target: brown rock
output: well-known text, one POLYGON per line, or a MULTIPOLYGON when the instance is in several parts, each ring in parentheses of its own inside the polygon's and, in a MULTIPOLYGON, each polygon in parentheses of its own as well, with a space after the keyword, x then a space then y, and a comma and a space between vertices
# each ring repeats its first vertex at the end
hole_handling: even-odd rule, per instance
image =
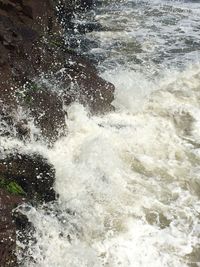
POLYGON ((83 104, 89 107, 92 113, 100 113, 112 110, 112 106, 111 104, 114 99, 114 85, 106 81, 99 76, 96 69, 88 60, 81 57, 74 56, 70 55, 69 59, 65 66, 66 66, 66 74, 71 77, 71 92, 66 95, 66 101, 68 96, 73 95, 74 100, 78 101, 83 104))
MULTIPOLYGON (((19 104, 29 111, 34 118, 37 125, 41 130, 42 135, 51 143, 55 141, 60 136, 59 133, 63 131, 65 119, 64 113, 62 109, 62 99, 56 93, 49 90, 44 86, 40 91, 34 92, 28 90, 25 94, 31 96, 32 101, 28 103, 22 99, 16 98, 16 92, 24 91, 24 84, 36 81, 42 75, 57 85, 57 87, 62 89, 65 104, 69 104, 74 101, 78 101, 87 106, 94 113, 108 111, 112 109, 114 86, 99 77, 95 67, 87 60, 65 49, 61 38, 62 28, 58 25, 53 6, 54 1, 50 0, 38 1, 40 0, 0 0, 0 100, 3 105, 7 106, 8 113, 13 114, 12 109, 16 110, 19 104), (61 40, 57 42, 57 38, 61 40)), ((70 20, 73 9, 74 1, 71 0, 67 1, 61 1, 60 10, 62 15, 62 8, 68 23, 70 24, 70 20)), ((29 132, 24 122, 14 123, 17 131, 22 135, 29 132)))
POLYGON ((56 93, 46 89, 39 89, 35 91, 34 90, 30 90, 27 95, 29 99, 28 103, 26 104, 27 106, 30 110, 31 115, 35 118, 35 124, 39 126, 41 130, 42 135, 49 139, 49 143, 53 143, 60 136, 64 134, 65 128, 65 114, 63 110, 63 104, 61 99, 56 93))
POLYGON ((0 266, 4 267, 17 267, 17 262, 15 253, 16 249, 16 230, 19 230, 23 234, 21 238, 24 241, 27 228, 29 232, 32 227, 26 217, 16 212, 13 213, 13 209, 24 202, 30 201, 36 204, 55 200, 55 193, 53 189, 53 185, 55 177, 55 170, 42 156, 34 154, 35 155, 28 155, 16 154, 0 160, 0 183, 3 180, 10 183, 13 182, 17 183, 23 189, 25 193, 24 197, 18 196, 13 193, 8 192, 6 188, 0 188, 0 266))
POLYGON ((32 201, 36 201, 36 203, 41 202, 47 202, 55 200, 56 196, 53 187, 55 176, 55 171, 52 165, 48 163, 48 161, 41 156, 37 154, 29 155, 19 154, 15 154, 17 155, 12 155, 0 160, 0 177, 6 180, 11 182, 13 181, 17 183, 23 190, 26 194, 26 198, 32 201))
POLYGON ((5 267, 15 267, 17 266, 17 262, 15 253, 16 247, 16 227, 12 217, 12 211, 16 206, 20 204, 24 201, 22 197, 16 196, 14 196, 8 193, 4 190, 0 188, 0 266, 5 267))

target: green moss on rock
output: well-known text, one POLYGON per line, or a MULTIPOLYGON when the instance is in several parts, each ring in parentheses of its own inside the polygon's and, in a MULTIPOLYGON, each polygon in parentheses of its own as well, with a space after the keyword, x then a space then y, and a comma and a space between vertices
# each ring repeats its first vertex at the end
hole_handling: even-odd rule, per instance
POLYGON ((22 196, 26 195, 26 194, 22 187, 14 181, 7 181, 3 178, 0 178, 0 188, 1 188, 14 195, 24 195, 22 196))

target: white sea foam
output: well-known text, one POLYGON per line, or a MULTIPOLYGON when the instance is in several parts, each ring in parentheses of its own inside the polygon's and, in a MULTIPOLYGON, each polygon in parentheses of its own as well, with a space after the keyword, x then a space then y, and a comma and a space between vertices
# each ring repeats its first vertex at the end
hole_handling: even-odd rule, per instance
MULTIPOLYGON (((32 257, 23 266, 51 267, 56 266, 69 266, 94 267, 107 266, 112 267, 121 266, 126 267, 145 266, 190 266, 189 262, 198 262, 198 257, 192 254, 194 248, 198 248, 200 241, 200 230, 199 219, 200 205, 199 162, 200 158, 199 149, 199 117, 200 107, 198 88, 200 84, 199 73, 199 65, 192 68, 182 73, 175 73, 171 79, 160 80, 155 87, 150 82, 148 96, 140 95, 136 87, 132 87, 132 97, 136 88, 135 98, 140 100, 141 109, 131 106, 131 102, 123 109, 121 105, 118 111, 101 117, 89 117, 86 110, 80 105, 74 104, 68 110, 68 136, 59 140, 52 149, 40 148, 56 168, 56 179, 55 188, 60 196, 59 203, 36 210, 32 208, 26 213, 36 228, 35 235, 37 242, 29 245, 29 252, 32 257)), ((124 81, 122 74, 116 93, 120 90, 122 84, 130 86, 130 81, 124 74, 124 81)), ((138 75, 133 75, 135 83, 148 84, 138 75)))

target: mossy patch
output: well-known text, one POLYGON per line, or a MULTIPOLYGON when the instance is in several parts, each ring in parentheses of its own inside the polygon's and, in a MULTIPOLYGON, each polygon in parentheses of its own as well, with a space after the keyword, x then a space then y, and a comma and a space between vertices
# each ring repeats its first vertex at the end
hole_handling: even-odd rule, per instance
POLYGON ((8 192, 14 195, 24 195, 22 196, 26 195, 26 194, 22 187, 14 181, 8 181, 3 178, 0 178, 0 188, 4 189, 8 192))

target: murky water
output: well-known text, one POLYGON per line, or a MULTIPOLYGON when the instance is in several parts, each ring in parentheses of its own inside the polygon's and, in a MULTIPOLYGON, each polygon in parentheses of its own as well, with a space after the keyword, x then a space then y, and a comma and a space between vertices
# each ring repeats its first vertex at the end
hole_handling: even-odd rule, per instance
MULTIPOLYGON (((116 111, 103 116, 91 117, 81 105, 75 104, 68 108, 68 136, 59 140, 51 150, 43 144, 33 142, 25 145, 21 141, 1 139, 2 145, 7 148, 17 147, 25 151, 38 151, 50 159, 56 168, 56 179, 55 188, 60 196, 59 202, 36 209, 30 207, 24 211, 36 228, 35 239, 30 242, 27 253, 27 258, 22 266, 43 267, 147 267, 169 267, 200 266, 200 116, 200 65, 199 61, 200 51, 200 1, 155 1, 131 1, 98 3, 95 12, 89 14, 87 20, 97 21, 104 26, 101 30, 85 34, 89 49, 84 48, 86 54, 99 60, 99 67, 104 77, 116 85, 115 102, 116 111)), ((77 23, 83 23, 84 18, 77 18, 77 23)), ((19 248, 24 245, 19 243, 19 248)), ((19 261, 21 256, 19 251, 19 261)))
POLYGON ((95 32, 88 33, 83 40, 79 37, 79 47, 92 57, 98 58, 105 69, 110 68, 114 68, 123 66, 147 73, 148 70, 150 77, 153 73, 172 66, 177 67, 182 67, 191 62, 199 62, 200 33, 200 24, 199 20, 200 14, 200 1, 163 1, 159 0, 141 1, 132 1, 124 0, 122 1, 110 1, 106 4, 101 2, 97 3, 96 10, 88 14, 81 19, 80 16, 75 20, 77 27, 81 24, 85 24, 93 22, 99 22, 103 29, 95 32))

